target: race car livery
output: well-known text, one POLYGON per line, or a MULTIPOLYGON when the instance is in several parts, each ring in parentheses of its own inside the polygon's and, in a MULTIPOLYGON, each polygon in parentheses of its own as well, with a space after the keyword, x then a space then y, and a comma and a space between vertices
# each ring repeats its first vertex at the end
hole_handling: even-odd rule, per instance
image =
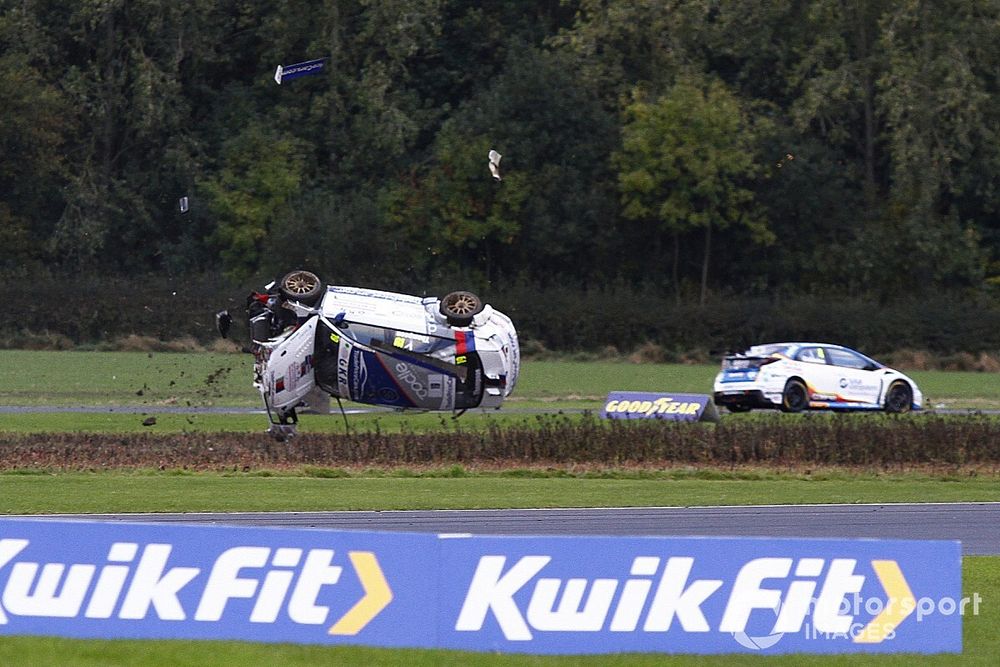
MULTIPOLYGON (((302 293, 300 302, 287 276, 283 281, 293 289, 283 289, 277 298, 250 298, 250 303, 269 303, 273 307, 256 310, 269 324, 257 328, 251 316, 250 331, 273 331, 274 321, 281 321, 281 331, 262 340, 253 340, 255 382, 274 426, 293 426, 297 421, 296 409, 316 389, 339 399, 394 408, 440 411, 460 411, 472 408, 498 408, 515 387, 520 362, 517 334, 510 319, 470 293, 460 291, 458 298, 419 297, 358 287, 330 286, 302 293)), ((294 429, 272 428, 271 433, 287 436, 294 429)))
POLYGON ((852 349, 827 343, 776 343, 751 347, 743 353, 725 356, 714 384, 714 400, 717 405, 726 407, 732 412, 742 412, 757 408, 776 408, 788 412, 798 412, 808 409, 858 410, 883 410, 894 414, 922 409, 923 395, 911 378, 852 349))

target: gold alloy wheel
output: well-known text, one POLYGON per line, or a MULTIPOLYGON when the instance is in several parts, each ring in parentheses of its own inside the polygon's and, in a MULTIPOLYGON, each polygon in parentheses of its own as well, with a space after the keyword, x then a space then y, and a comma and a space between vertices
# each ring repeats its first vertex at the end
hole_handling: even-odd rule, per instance
POLYGON ((318 284, 313 274, 303 271, 299 271, 286 276, 284 282, 284 287, 287 292, 292 294, 299 295, 307 294, 316 288, 318 284))
POLYGON ((479 306, 478 300, 473 295, 466 293, 459 293, 452 296, 446 304, 450 311, 459 316, 474 314, 479 306))

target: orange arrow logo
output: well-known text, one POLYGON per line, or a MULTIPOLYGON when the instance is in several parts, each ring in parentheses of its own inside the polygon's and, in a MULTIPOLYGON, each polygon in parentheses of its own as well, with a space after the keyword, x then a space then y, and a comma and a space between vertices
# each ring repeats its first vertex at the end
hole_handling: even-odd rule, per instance
POLYGON ((363 597, 328 630, 328 634, 333 635, 351 636, 356 635, 392 601, 393 594, 373 552, 352 551, 347 553, 365 591, 363 597))
POLYGON ((916 608, 916 600, 896 561, 888 560, 873 560, 872 566, 888 598, 885 606, 881 612, 867 624, 855 638, 853 643, 879 643, 886 639, 916 608))

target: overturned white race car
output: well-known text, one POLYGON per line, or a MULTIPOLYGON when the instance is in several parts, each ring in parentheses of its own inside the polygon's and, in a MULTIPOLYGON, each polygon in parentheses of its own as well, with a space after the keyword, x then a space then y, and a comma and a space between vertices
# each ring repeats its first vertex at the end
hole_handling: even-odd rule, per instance
MULTIPOLYGON (((469 292, 453 292, 442 298, 422 297, 354 287, 325 286, 314 273, 293 270, 263 292, 250 294, 247 309, 252 351, 255 355, 254 385, 260 392, 272 424, 269 431, 281 440, 293 434, 297 419, 296 408, 301 406, 306 395, 318 388, 334 397, 362 403, 406 409, 460 412, 470 408, 498 408, 515 387, 520 361, 517 334, 510 319, 469 292)), ((220 334, 226 335, 231 319, 226 312, 218 314, 220 334)))

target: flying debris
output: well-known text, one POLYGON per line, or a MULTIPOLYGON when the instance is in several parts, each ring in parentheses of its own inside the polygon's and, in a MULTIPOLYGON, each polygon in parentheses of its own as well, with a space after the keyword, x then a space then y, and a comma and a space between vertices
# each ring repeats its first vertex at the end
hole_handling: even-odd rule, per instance
POLYGON ((178 203, 179 207, 180 213, 187 213, 189 209, 189 199, 186 195, 180 198, 178 203))
POLYGON ((495 150, 491 149, 488 154, 489 162, 489 168, 492 175, 497 181, 501 181, 501 177, 499 168, 502 155, 495 150))
POLYGON ((307 61, 286 66, 278 65, 274 75, 275 82, 280 85, 283 81, 290 80, 303 76, 321 73, 325 66, 327 59, 326 57, 307 61))

